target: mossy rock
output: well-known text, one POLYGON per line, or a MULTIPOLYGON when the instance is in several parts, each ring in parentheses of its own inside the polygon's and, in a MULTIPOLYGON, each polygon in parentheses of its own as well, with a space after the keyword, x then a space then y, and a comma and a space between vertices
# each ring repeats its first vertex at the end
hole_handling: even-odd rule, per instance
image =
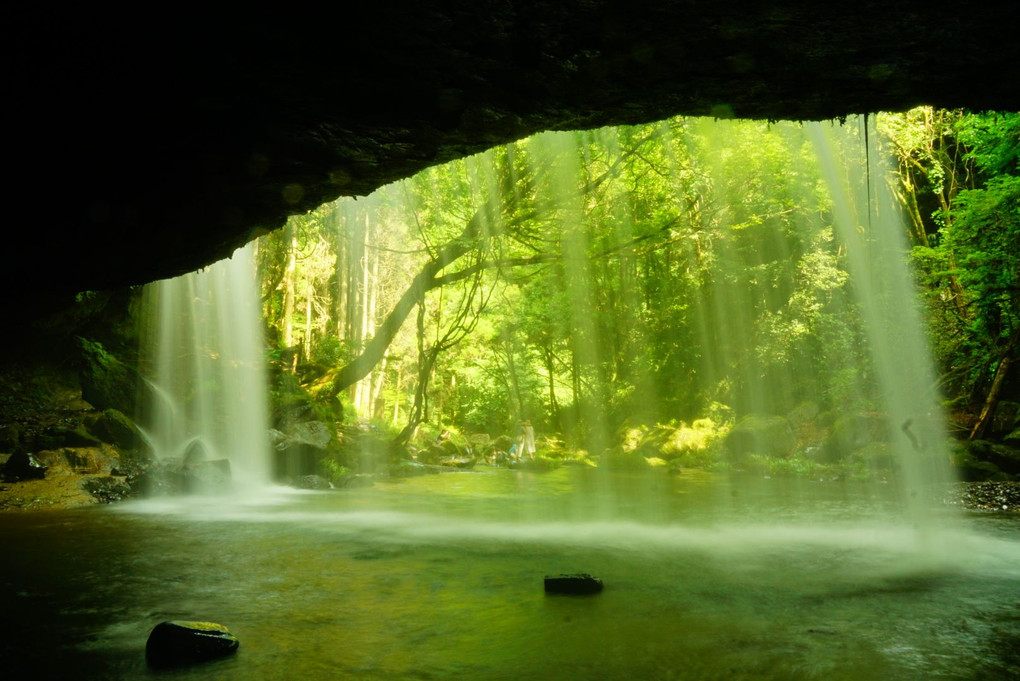
POLYGON ((1001 443, 994 443, 987 454, 986 459, 997 466, 1000 470, 1010 475, 1020 475, 1020 449, 1001 443))
POLYGON ((844 415, 835 419, 825 444, 826 456, 829 461, 836 461, 843 460, 855 452, 877 442, 888 441, 888 423, 884 416, 862 413, 844 415))
POLYGON ((852 453, 850 460, 864 465, 872 471, 890 471, 896 468, 898 464, 895 451, 889 444, 881 442, 872 442, 852 453))
POLYGON ((80 375, 82 398, 94 407, 101 410, 116 409, 124 413, 137 413, 139 387, 144 385, 135 369, 121 362, 114 356, 106 351, 100 343, 78 338, 81 362, 80 375))
POLYGON ((950 460, 955 470, 962 480, 969 482, 979 482, 992 479, 1002 475, 1002 471, 993 463, 986 458, 992 447, 992 443, 985 441, 968 442, 964 441, 955 444, 950 453, 950 460))
POLYGON ((751 415, 735 424, 726 437, 724 445, 730 462, 738 464, 746 463, 752 454, 773 458, 785 458, 791 455, 795 447, 795 436, 788 420, 780 416, 751 415))
POLYGON ((39 436, 38 442, 40 449, 58 449, 62 447, 98 447, 102 444, 101 440, 87 431, 83 428, 58 428, 51 429, 39 436))
POLYGON ((1003 443, 1008 446, 1020 448, 1020 427, 1013 430, 1003 438, 1003 443))
POLYGON ((821 412, 819 405, 815 402, 807 401, 801 403, 787 414, 787 418, 793 426, 800 426, 818 419, 821 412))
POLYGON ((140 432, 134 422, 120 411, 115 409, 106 409, 90 427, 91 433, 102 440, 115 445, 123 449, 132 449, 138 446, 141 440, 140 432))
POLYGON ((645 470, 651 468, 647 458, 638 451, 626 451, 620 448, 614 448, 605 451, 600 460, 599 466, 607 468, 611 470, 645 470))
POLYGON ((1010 434, 1018 427, 1020 418, 1020 403, 1005 400, 999 402, 996 406, 992 420, 990 432, 995 436, 1010 434))

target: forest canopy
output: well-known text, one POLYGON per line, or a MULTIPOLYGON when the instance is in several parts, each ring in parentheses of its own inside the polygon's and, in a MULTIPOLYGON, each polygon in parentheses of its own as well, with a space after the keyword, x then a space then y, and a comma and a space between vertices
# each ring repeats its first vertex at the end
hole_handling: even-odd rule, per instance
MULTIPOLYGON (((510 432, 524 418, 596 452, 618 440, 622 428, 664 423, 727 426, 748 415, 788 414, 808 403, 821 412, 871 412, 880 408, 844 240, 833 227, 833 204, 810 140, 798 124, 676 118, 654 124, 567 133, 545 133, 432 169, 358 199, 342 199, 295 218, 257 244, 263 311, 280 384, 299 384, 348 422, 369 422, 394 430, 405 444, 421 424, 494 434, 510 432)), ((893 192, 907 260, 914 272, 943 396, 960 430, 980 430, 989 405, 1002 398, 1020 332, 1017 283, 1020 225, 1020 114, 949 111, 925 108, 829 125, 847 182, 869 205, 879 182, 893 192)), ((864 234, 875 206, 867 205, 855 216, 864 234)))

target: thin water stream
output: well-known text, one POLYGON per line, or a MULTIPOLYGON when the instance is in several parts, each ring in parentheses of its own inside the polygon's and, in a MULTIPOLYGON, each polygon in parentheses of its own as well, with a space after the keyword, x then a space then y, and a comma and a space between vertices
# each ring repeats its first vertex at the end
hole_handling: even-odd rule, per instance
POLYGON ((332 492, 271 491, 260 498, 154 500, 80 511, 0 516, 6 556, 0 577, 6 607, 1 645, 5 663, 27 671, 21 678, 382 679, 1012 679, 1020 672, 1020 518, 932 513, 944 519, 939 550, 917 541, 916 528, 893 521, 904 508, 893 487, 773 480, 728 481, 705 475, 615 475, 571 467, 540 474, 485 468, 376 484, 370 488, 332 492), (166 619, 214 620, 229 626, 242 642, 235 657, 191 668, 158 673, 145 667, 144 644, 151 627, 166 619), (546 596, 543 575, 583 571, 602 577, 607 588, 593 597, 546 596))

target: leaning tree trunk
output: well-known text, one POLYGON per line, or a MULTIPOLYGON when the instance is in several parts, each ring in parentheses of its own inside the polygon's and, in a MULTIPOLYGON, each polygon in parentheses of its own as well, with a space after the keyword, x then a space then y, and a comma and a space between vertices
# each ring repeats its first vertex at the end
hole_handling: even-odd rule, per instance
POLYGON ((417 320, 418 358, 418 378, 412 405, 409 411, 407 424, 393 440, 394 447, 406 447, 418 426, 426 420, 428 407, 427 400, 427 391, 431 373, 435 360, 435 348, 425 349, 424 331, 425 303, 423 296, 419 303, 417 320))
POLYGON ((1020 328, 1012 334, 1001 359, 996 369, 995 375, 978 420, 970 433, 969 440, 973 441, 983 439, 993 419, 999 400, 999 396, 1008 376, 1013 360, 1013 350, 1020 335, 1020 328))

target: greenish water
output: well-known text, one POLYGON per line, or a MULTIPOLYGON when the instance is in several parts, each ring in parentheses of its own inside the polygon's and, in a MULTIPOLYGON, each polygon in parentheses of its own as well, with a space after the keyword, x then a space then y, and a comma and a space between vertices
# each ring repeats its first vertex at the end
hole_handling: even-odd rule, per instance
POLYGON ((963 515, 932 508, 932 531, 895 521, 904 505, 891 487, 773 480, 729 481, 702 475, 606 475, 596 471, 567 468, 542 474, 488 468, 377 484, 369 488, 318 493, 278 490, 257 499, 156 500, 87 510, 0 516, 4 549, 0 585, 4 616, 0 648, 5 669, 21 669, 19 678, 162 679, 728 679, 1014 679, 1020 676, 1020 522, 1013 516, 963 515), (147 669, 143 651, 149 630, 165 619, 212 620, 228 626, 242 641, 237 655, 224 660, 166 673, 147 669), (542 577, 565 572, 591 572, 605 581, 605 591, 593 597, 545 596, 542 577))

